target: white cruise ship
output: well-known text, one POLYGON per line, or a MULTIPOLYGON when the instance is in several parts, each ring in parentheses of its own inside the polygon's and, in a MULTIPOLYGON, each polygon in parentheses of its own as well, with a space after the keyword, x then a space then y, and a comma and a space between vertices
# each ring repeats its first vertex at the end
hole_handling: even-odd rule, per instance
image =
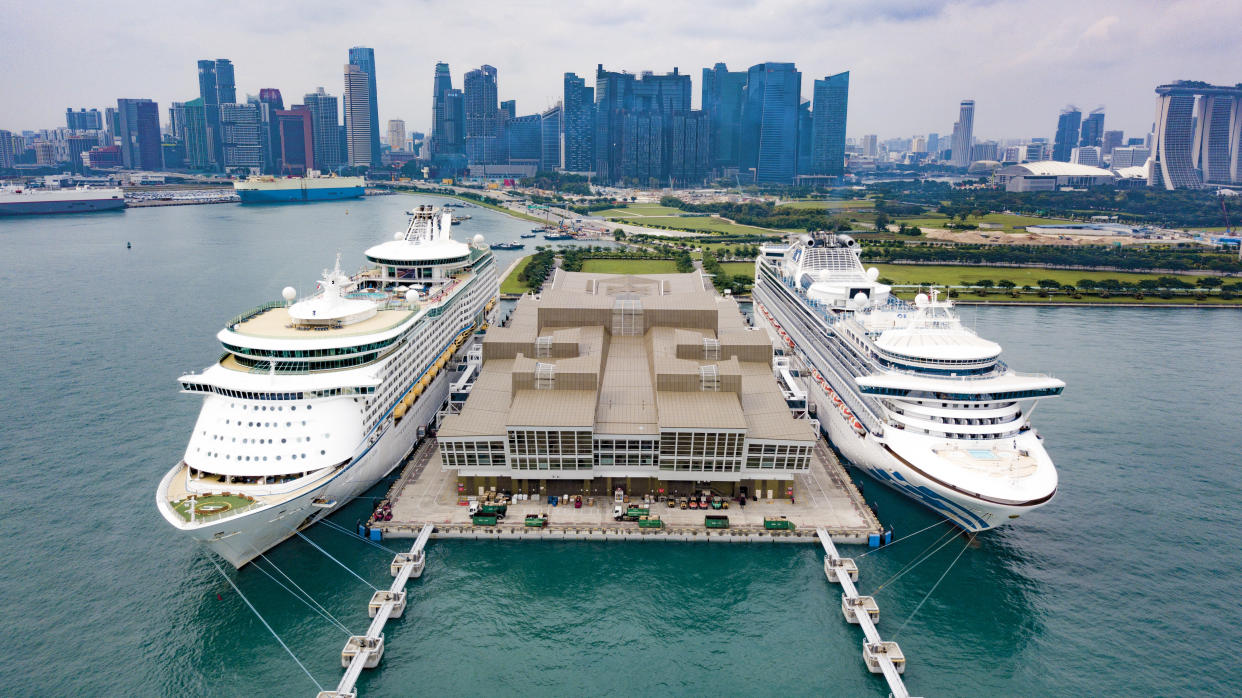
POLYGON ((235 318, 217 335, 226 353, 203 372, 180 377, 182 391, 203 395, 203 405, 182 459, 161 479, 156 496, 158 509, 170 524, 203 543, 238 567, 349 501, 388 474, 426 432, 446 398, 449 386, 447 363, 496 305, 499 283, 494 258, 480 235, 470 245, 450 239, 451 215, 446 210, 419 207, 404 232, 365 251, 369 267, 350 277, 337 268, 325 272, 314 296, 298 299, 293 288, 284 289, 284 301, 267 303, 235 318))
POLYGON ((913 306, 890 296, 890 287, 877 282, 878 270, 862 268, 858 244, 845 235, 818 233, 800 236, 790 245, 764 245, 756 264, 754 293, 756 322, 765 324, 805 365, 818 418, 834 445, 851 462, 876 479, 939 513, 970 532, 997 527, 1052 500, 1057 488, 1057 472, 1029 419, 1038 399, 1061 394, 1065 383, 1051 376, 1015 372, 1000 360, 1001 347, 963 326, 949 302, 919 293, 913 306))

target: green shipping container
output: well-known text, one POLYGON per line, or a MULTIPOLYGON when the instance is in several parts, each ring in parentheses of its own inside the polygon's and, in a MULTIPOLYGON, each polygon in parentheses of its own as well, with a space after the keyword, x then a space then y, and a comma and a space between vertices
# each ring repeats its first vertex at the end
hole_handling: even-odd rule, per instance
POLYGON ((770 530, 795 530, 795 527, 794 523, 782 517, 777 519, 767 518, 764 519, 764 528, 770 530))
POLYGON ((725 529, 729 528, 729 520, 727 516, 719 515, 709 515, 705 517, 705 526, 710 529, 714 528, 725 529))
POLYGON ((476 514, 471 518, 474 525, 497 525, 497 516, 494 514, 483 514, 476 514))

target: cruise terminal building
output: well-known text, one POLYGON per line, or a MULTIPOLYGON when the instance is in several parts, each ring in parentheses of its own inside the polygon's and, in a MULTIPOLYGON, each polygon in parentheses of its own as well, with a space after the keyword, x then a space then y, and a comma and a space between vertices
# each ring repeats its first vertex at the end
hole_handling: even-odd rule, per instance
POLYGON ((460 413, 445 415, 437 436, 442 469, 456 472, 460 492, 468 494, 494 489, 535 495, 610 494, 620 487, 629 495, 686 495, 707 489, 724 496, 737 495, 744 486, 752 496, 786 497, 793 493, 794 474, 808 471, 816 436, 810 422, 794 418, 773 374, 771 341, 765 331, 748 327, 735 301, 707 290, 701 273, 635 276, 558 271, 544 293, 521 298, 505 326, 489 328, 482 343, 482 366, 460 413))

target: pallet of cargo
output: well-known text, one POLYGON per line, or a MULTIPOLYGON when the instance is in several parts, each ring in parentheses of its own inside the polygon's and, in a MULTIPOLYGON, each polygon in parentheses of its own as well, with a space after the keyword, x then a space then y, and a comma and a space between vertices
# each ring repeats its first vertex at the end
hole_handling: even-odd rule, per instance
POLYGON ((498 517, 495 513, 489 514, 478 513, 472 516, 472 523, 475 525, 488 525, 493 526, 498 524, 498 517))
POLYGON ((548 526, 548 515, 545 513, 541 514, 532 514, 526 515, 524 522, 524 526, 542 528, 548 526))
POLYGON ((653 528, 658 529, 663 528, 663 523, 659 516, 644 515, 638 519, 638 526, 641 528, 653 528))

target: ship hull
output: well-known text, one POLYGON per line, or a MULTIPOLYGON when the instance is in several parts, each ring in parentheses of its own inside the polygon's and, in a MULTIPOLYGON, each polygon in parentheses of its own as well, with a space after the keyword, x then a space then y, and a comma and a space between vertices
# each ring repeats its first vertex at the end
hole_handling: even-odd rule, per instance
POLYGON ((250 189, 238 188, 237 193, 242 204, 298 203, 362 198, 366 190, 361 186, 313 188, 299 187, 279 188, 250 189))
POLYGON ((84 213, 123 209, 125 205, 124 198, 117 199, 58 200, 40 201, 0 202, 0 216, 39 215, 77 213, 84 213))
POLYGON ((418 428, 429 425, 448 396, 450 374, 443 372, 434 379, 404 418, 386 430, 375 443, 359 449, 359 454, 348 467, 322 486, 286 501, 192 528, 167 504, 166 490, 168 481, 181 468, 180 464, 172 469, 157 492, 157 506, 167 521, 238 568, 323 518, 338 510, 388 475, 418 445, 418 428), (333 508, 321 508, 314 505, 315 500, 335 501, 333 508))

